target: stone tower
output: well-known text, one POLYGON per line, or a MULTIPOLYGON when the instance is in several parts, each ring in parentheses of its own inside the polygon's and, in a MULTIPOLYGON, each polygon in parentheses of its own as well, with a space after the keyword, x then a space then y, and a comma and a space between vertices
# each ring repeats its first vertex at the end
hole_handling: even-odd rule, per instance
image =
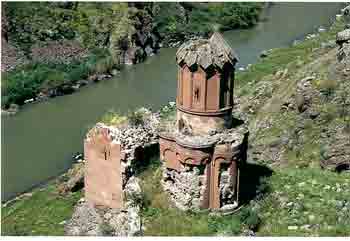
POLYGON ((246 129, 233 126, 232 110, 233 106, 234 70, 237 59, 235 53, 219 33, 214 33, 209 40, 202 39, 188 42, 182 45, 175 54, 178 66, 177 110, 176 123, 160 133, 160 153, 164 169, 162 184, 177 207, 184 209, 203 209, 226 210, 238 207, 239 173, 240 162, 245 161, 247 133, 246 129))
POLYGON ((179 131, 184 128, 188 131, 194 134, 207 134, 227 128, 231 128, 232 122, 233 93, 234 75, 234 68, 237 58, 233 51, 219 33, 214 33, 212 37, 208 40, 200 40, 191 42, 180 47, 176 55, 179 67, 178 80, 177 102, 179 131))

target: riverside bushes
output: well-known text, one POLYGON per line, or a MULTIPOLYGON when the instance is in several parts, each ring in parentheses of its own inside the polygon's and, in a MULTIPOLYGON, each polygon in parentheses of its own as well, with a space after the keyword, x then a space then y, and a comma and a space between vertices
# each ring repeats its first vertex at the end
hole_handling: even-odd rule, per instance
POLYGON ((43 63, 35 62, 37 63, 30 63, 14 70, 3 74, 2 77, 2 88, 1 88, 3 100, 2 101, 2 107, 7 108, 12 102, 20 105, 24 103, 25 100, 33 98, 41 91, 47 91, 66 84, 73 84, 80 80, 86 79, 89 75, 109 72, 115 66, 108 51, 99 49, 97 49, 92 51, 90 55, 85 58, 68 63, 58 63, 53 62, 43 63))

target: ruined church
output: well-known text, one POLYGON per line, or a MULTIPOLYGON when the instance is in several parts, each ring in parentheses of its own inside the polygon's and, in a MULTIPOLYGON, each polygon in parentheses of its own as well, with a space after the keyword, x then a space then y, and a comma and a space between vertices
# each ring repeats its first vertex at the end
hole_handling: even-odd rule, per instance
MULTIPOLYGON (((163 184, 164 192, 168 193, 169 201, 182 210, 192 209, 233 210, 239 205, 240 167, 246 161, 247 141, 248 131, 233 118, 235 65, 238 60, 236 54, 219 33, 214 33, 210 39, 193 40, 183 44, 176 53, 176 60, 178 67, 176 107, 176 121, 167 128, 160 131, 156 128, 149 127, 154 133, 150 138, 136 141, 137 145, 125 145, 125 138, 120 130, 102 125, 98 126, 88 133, 84 146, 85 158, 87 162, 85 180, 86 185, 85 194, 87 202, 96 206, 105 206, 111 208, 121 208, 125 205, 126 188, 134 173, 134 163, 143 162, 142 152, 149 142, 159 144, 160 158, 162 162, 163 177, 159 181, 163 184)), ((143 136, 142 131, 136 135, 143 136)))

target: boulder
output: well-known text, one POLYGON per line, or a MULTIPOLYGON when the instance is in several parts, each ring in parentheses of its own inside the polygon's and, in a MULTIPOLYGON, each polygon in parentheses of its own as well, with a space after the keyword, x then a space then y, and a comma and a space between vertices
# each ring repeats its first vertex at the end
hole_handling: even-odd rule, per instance
POLYGON ((96 82, 98 80, 98 76, 95 74, 93 75, 92 75, 88 77, 88 81, 92 82, 96 82))
POLYGON ((81 162, 76 164, 68 171, 67 176, 68 180, 60 185, 59 185, 58 189, 60 194, 62 195, 66 194, 70 192, 74 192, 79 190, 83 188, 84 186, 84 172, 85 166, 83 162, 81 162))
POLYGON ((19 109, 19 105, 12 103, 7 110, 2 110, 2 114, 5 114, 12 115, 17 113, 19 109))
POLYGON ((346 16, 350 14, 350 5, 346 7, 341 10, 341 13, 346 16))
POLYGON ((340 49, 338 50, 337 55, 337 59, 339 63, 347 63, 349 62, 350 50, 350 43, 343 43, 340 49))
POLYGON ((341 171, 350 170, 350 141, 349 134, 345 126, 344 128, 340 128, 330 136, 325 139, 329 142, 325 146, 321 154, 321 159, 320 164, 322 168, 328 169, 334 171, 341 171))
POLYGON ((350 39, 350 29, 346 29, 342 31, 337 33, 336 39, 336 43, 341 46, 344 43, 349 41, 350 39))
POLYGON ((152 53, 154 52, 151 46, 147 45, 145 49, 145 52, 147 56, 151 56, 155 54, 152 53))
POLYGON ((260 54, 260 57, 263 58, 269 57, 267 56, 269 55, 268 51, 264 50, 266 51, 262 51, 260 54))

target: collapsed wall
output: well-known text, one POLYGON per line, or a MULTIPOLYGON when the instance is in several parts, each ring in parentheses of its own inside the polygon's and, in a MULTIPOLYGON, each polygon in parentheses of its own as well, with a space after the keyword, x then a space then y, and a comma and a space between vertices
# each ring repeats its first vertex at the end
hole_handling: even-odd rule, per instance
POLYGON ((144 149, 149 148, 153 145, 158 143, 158 139, 156 133, 157 125, 159 121, 157 116, 144 108, 143 115, 145 119, 142 124, 134 126, 129 126, 122 128, 98 123, 94 128, 90 130, 84 142, 84 151, 87 164, 85 179, 85 183, 86 188, 85 192, 86 198, 89 202, 95 205, 102 205, 120 209, 123 205, 123 193, 128 180, 133 176, 138 165, 142 164, 141 160, 144 153, 144 149))
POLYGON ((159 116, 146 109, 141 109, 137 111, 142 114, 142 119, 139 124, 135 125, 116 126, 99 123, 89 131, 84 142, 84 152, 86 164, 85 169, 85 198, 78 203, 71 219, 66 226, 66 234, 71 235, 106 235, 106 229, 109 229, 110 235, 123 236, 132 236, 142 233, 141 229, 140 208, 134 199, 141 194, 141 188, 139 183, 139 179, 135 176, 136 171, 145 161, 147 153, 158 147, 158 137, 156 132, 159 121, 159 116))

